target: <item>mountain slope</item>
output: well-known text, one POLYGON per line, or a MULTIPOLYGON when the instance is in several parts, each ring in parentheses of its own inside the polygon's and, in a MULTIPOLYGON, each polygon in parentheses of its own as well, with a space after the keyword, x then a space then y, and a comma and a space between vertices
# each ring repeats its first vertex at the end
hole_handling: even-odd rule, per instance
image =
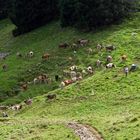
MULTIPOLYGON (((4 104, 19 102, 29 97, 33 97, 38 95, 55 93, 57 96, 57 100, 50 101, 46 101, 46 96, 39 96, 34 98, 32 106, 29 107, 25 106, 20 112, 9 112, 11 118, 7 119, 0 119, 1 131, 0 139, 41 139, 46 138, 51 140, 64 139, 78 139, 67 126, 66 124, 74 121, 96 127, 106 140, 136 140, 140 138, 139 132, 140 128, 140 94, 140 70, 130 74, 126 78, 123 72, 123 67, 126 65, 130 66, 133 63, 140 64, 140 16, 138 13, 137 15, 121 24, 97 31, 94 33, 82 33, 71 28, 63 29, 60 28, 58 23, 54 23, 17 38, 13 38, 10 33, 13 26, 7 21, 2 22, 3 29, 0 29, 1 33, 1 51, 10 51, 11 55, 4 61, 1 61, 1 64, 5 63, 9 65, 9 70, 5 73, 1 71, 0 75, 1 77, 0 85, 1 89, 10 90, 13 86, 18 85, 19 78, 26 81, 33 79, 36 74, 41 71, 46 72, 53 78, 56 73, 62 74, 62 71, 69 68, 73 64, 77 64, 80 68, 84 68, 90 65, 94 66, 97 59, 105 60, 107 55, 112 55, 114 63, 116 64, 117 68, 110 70, 96 68, 95 75, 86 78, 80 82, 67 87, 63 90, 57 89, 60 82, 54 82, 49 85, 30 85, 29 89, 25 92, 21 92, 13 98, 7 99, 5 100, 4 104), (77 51, 76 58, 73 54, 73 50, 69 49, 68 50, 58 49, 59 44, 66 41, 71 42, 79 38, 88 38, 91 42, 89 47, 95 50, 94 55, 88 55, 86 49, 88 48, 82 48, 77 51), (97 43, 109 44, 113 44, 118 48, 110 54, 104 50, 98 54, 95 48, 97 43), (18 51, 26 53, 31 50, 35 51, 35 57, 29 61, 25 59, 18 60, 16 57, 16 52, 18 51), (48 62, 42 62, 41 57, 44 52, 49 52, 53 56, 48 62), (127 54, 128 58, 126 63, 121 63, 120 58, 123 54, 127 54), (73 63, 71 63, 66 59, 70 56, 75 58, 73 63), (29 68, 36 73, 26 73, 29 68), (34 67, 39 63, 41 63, 41 68, 34 67), (132 33, 137 33, 136 35, 132 35, 132 33)), ((5 92, 1 93, 5 97, 5 92)))

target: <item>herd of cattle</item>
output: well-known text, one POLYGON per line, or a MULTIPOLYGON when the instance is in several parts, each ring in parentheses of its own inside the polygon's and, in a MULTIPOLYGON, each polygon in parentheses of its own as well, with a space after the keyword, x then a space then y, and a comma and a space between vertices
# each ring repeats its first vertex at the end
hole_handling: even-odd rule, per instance
MULTIPOLYGON (((23 103, 10 106, 0 106, 0 110, 2 113, 2 117, 5 117, 3 118, 8 117, 10 117, 7 115, 9 114, 5 112, 9 110, 10 112, 10 110, 14 111, 18 111, 22 109, 27 106, 31 106, 33 102, 33 100, 32 99, 28 99, 23 102, 23 103)), ((45 95, 46 101, 56 99, 56 94, 50 94, 46 96, 45 95)))
MULTIPOLYGON (((63 70, 63 76, 57 75, 54 76, 56 82, 60 81, 60 88, 63 89, 64 87, 81 80, 86 76, 90 76, 94 74, 95 73, 95 69, 91 66, 87 66, 86 68, 82 69, 75 65, 71 65, 73 66, 69 66, 68 70, 63 70), (65 81, 64 79, 65 77, 65 81)), ((42 73, 33 79, 33 81, 31 82, 22 83, 21 87, 20 87, 22 91, 26 91, 28 88, 29 84, 35 84, 33 85, 40 84, 45 84, 51 83, 52 79, 47 75, 49 74, 42 73)), ((70 45, 69 43, 63 43, 58 46, 58 48, 63 49, 71 48, 75 51, 73 52, 76 53, 78 49, 82 47, 89 46, 90 41, 85 39, 80 39, 74 43, 70 45)), ((115 68, 116 66, 113 62, 113 57, 110 55, 108 55, 103 63, 101 60, 96 60, 96 68, 100 68, 104 67, 107 69, 115 68)), ((112 51, 116 50, 116 47, 112 45, 104 46, 101 44, 97 44, 96 48, 97 49, 95 50, 99 52, 104 50, 108 52, 112 52, 112 51)), ((132 64, 131 67, 125 66, 123 69, 126 76, 127 76, 129 72, 134 71, 139 67, 135 64, 132 64)), ((22 107, 22 105, 15 105, 10 107, 0 106, 0 110, 12 109, 13 110, 20 110, 22 107)), ((51 55, 52 54, 46 53, 45 52, 42 56, 42 60, 46 60, 50 59, 51 55)), ((31 52, 27 53, 26 57, 31 58, 35 57, 34 56, 34 52, 33 51, 29 51, 31 52)), ((120 56, 121 61, 123 62, 127 61, 127 55, 124 55, 120 56)), ((25 56, 22 53, 18 52, 17 51, 16 55, 17 58, 21 58, 25 56)), ((24 102, 27 105, 31 105, 32 103, 32 99, 29 99, 24 102)), ((88 54, 92 54, 94 50, 91 48, 87 48, 87 52, 88 54)), ((5 63, 2 67, 2 68, 5 72, 8 68, 8 67, 5 63)), ((8 116, 4 111, 3 113, 3 117, 7 117, 8 116)), ((54 95, 49 95, 48 99, 49 98, 55 98, 54 95)), ((74 58, 70 57, 69 58, 70 61, 74 58)))
POLYGON ((24 103, 25 104, 19 104, 11 106, 0 106, 0 111, 4 111, 2 112, 2 117, 8 117, 8 115, 5 111, 10 110, 17 111, 23 108, 24 105, 31 105, 32 103, 32 99, 27 99, 29 100, 25 100, 24 103))

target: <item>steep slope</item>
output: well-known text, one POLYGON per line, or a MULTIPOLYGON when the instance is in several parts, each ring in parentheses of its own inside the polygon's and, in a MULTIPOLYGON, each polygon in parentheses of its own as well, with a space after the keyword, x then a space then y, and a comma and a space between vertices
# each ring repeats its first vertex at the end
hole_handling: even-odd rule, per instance
MULTIPOLYGON (((136 139, 140 138, 139 134, 140 116, 140 107, 139 109, 140 104, 139 102, 140 98, 139 91, 140 93, 139 82, 139 73, 132 74, 128 78, 124 78, 121 74, 116 78, 113 78, 112 72, 106 73, 99 73, 95 76, 83 81, 79 84, 73 85, 68 87, 64 90, 57 90, 52 92, 57 94, 57 100, 50 101, 46 101, 46 96, 42 97, 42 96, 34 98, 34 102, 32 106, 28 107, 27 106, 19 112, 13 112, 9 115, 11 116, 10 120, 6 120, 0 124, 5 131, 6 130, 9 135, 5 134, 1 135, 2 138, 7 136, 11 137, 13 133, 9 131, 9 127, 13 128, 21 124, 23 124, 16 129, 19 131, 23 129, 23 125, 27 129, 30 125, 33 127, 28 129, 29 130, 35 129, 33 130, 38 132, 38 126, 36 129, 36 123, 49 125, 46 129, 46 136, 47 134, 51 137, 48 131, 50 126, 55 127, 55 125, 62 127, 62 125, 67 126, 67 123, 73 122, 73 121, 89 125, 96 128, 103 136, 107 140, 113 139, 120 140, 128 139, 129 140, 136 139), (110 78, 107 81, 106 77, 110 78), (5 125, 10 123, 10 126, 5 125), (122 84, 118 83, 121 82, 122 84)), ((53 133, 54 140, 58 138, 57 133, 62 136, 66 132, 60 131, 55 134, 53 129, 51 133, 53 133)), ((26 132, 22 137, 27 139, 28 135, 26 132)), ((41 139, 43 134, 36 134, 41 139)), ((19 139, 20 138, 17 133, 16 135, 19 139)), ((34 133, 30 133, 31 137, 34 133)), ((67 137, 65 134, 64 139, 67 137)), ((76 139, 75 137, 71 139, 76 139)), ((114 71, 115 74, 117 71, 114 71)))
POLYGON ((20 92, 20 88, 19 83, 24 81, 26 82, 31 81, 42 72, 47 73, 53 79, 56 74, 62 75, 62 71, 68 69, 68 67, 74 64, 78 65, 79 67, 84 68, 90 65, 94 66, 97 59, 100 59, 104 61, 108 53, 104 51, 98 54, 96 51, 93 55, 88 55, 87 51, 86 51, 88 47, 95 49, 97 43, 109 44, 113 44, 117 46, 117 50, 111 54, 114 58, 114 62, 116 63, 118 67, 123 65, 120 63, 120 58, 122 54, 128 55, 128 61, 124 65, 131 64, 135 62, 139 61, 139 35, 135 36, 131 36, 131 33, 134 32, 139 33, 139 14, 134 18, 130 20, 123 23, 122 25, 114 26, 104 29, 102 29, 93 33, 82 33, 73 29, 69 28, 63 29, 60 28, 59 23, 53 23, 36 30, 28 34, 15 38, 12 37, 11 32, 14 27, 8 20, 1 21, 0 48, 1 52, 10 52, 10 54, 5 61, 0 61, 1 67, 4 63, 8 65, 8 70, 4 73, 1 69, 0 76, 1 77, 0 84, 0 97, 1 103, 3 100, 7 104, 19 103, 24 99, 46 93, 54 89, 58 89, 59 83, 54 83, 51 85, 43 85, 37 86, 31 85, 28 91, 24 93, 20 92), (90 45, 86 48, 81 48, 77 53, 75 57, 72 49, 59 49, 58 46, 60 43, 67 42, 72 43, 80 38, 86 38, 90 40, 90 45), (52 57, 49 61, 43 62, 41 58, 45 52, 50 53, 52 57), (34 59, 27 59, 26 54, 30 51, 34 51, 35 55, 34 59), (19 59, 16 56, 17 51, 18 52, 22 53, 25 58, 19 59), (71 62, 67 59, 70 57, 74 58, 73 62, 71 62), (18 94, 18 97, 13 98, 13 97, 18 94), (9 97, 12 97, 10 100, 9 97))
MULTIPOLYGON (((45 67, 42 71, 46 70, 52 77, 57 73, 62 74, 62 70, 65 69, 72 65, 67 60, 68 56, 73 56, 73 52, 71 49, 61 50, 58 49, 58 44, 65 41, 72 42, 80 38, 88 38, 91 42, 89 47, 95 49, 97 43, 110 44, 117 46, 117 49, 111 53, 117 68, 109 70, 104 69, 97 69, 94 76, 86 78, 82 81, 67 87, 64 90, 58 89, 59 82, 47 86, 45 85, 31 85, 26 92, 22 92, 14 98, 5 101, 5 103, 14 102, 18 100, 20 101, 26 98, 38 95, 55 93, 57 96, 57 100, 47 101, 45 96, 34 97, 32 106, 25 106, 21 111, 17 112, 9 111, 10 117, 9 119, 0 119, 1 131, 0 139, 49 139, 55 140, 60 139, 64 140, 69 139, 78 139, 71 130, 67 126, 68 123, 73 122, 77 122, 83 124, 87 124, 92 127, 97 129, 106 140, 136 140, 140 138, 139 130, 140 132, 140 93, 140 70, 130 74, 126 78, 123 72, 123 68, 126 64, 130 66, 133 63, 140 64, 140 16, 139 14, 119 25, 115 25, 111 27, 97 31, 94 33, 81 33, 69 28, 65 29, 61 29, 57 23, 53 23, 47 26, 26 35, 16 38, 12 38, 9 31, 14 27, 7 21, 3 21, 4 27, 7 22, 3 36, 8 36, 1 40, 2 44, 1 49, 3 51, 11 50, 11 54, 4 63, 6 63, 13 69, 4 73, 0 72, 2 78, 0 82, 1 87, 7 89, 11 89, 13 83, 18 84, 18 78, 32 79, 34 75, 26 73, 26 70, 33 68, 35 71, 41 71, 33 66, 41 62, 41 66, 45 67), (35 51, 35 56, 31 61, 25 60, 16 60, 16 51, 27 52, 31 50, 35 51), (44 64, 41 60, 41 56, 46 51, 52 53, 54 57, 44 64), (125 64, 121 63, 120 58, 124 53, 129 57, 125 64), (63 66, 53 66, 56 64, 62 62, 63 66), (15 78, 11 81, 11 76, 15 78), (5 34, 6 29, 8 33, 5 34), (131 34, 136 33, 135 36, 131 34), (19 49, 18 46, 22 46, 19 49), (4 84, 5 80, 7 84, 4 84)), ((77 51, 74 64, 78 65, 79 67, 84 68, 89 65, 95 65, 95 61, 98 59, 105 61, 106 56, 111 54, 103 50, 102 52, 98 53, 96 51, 94 55, 87 55, 86 48, 82 48, 77 51)))

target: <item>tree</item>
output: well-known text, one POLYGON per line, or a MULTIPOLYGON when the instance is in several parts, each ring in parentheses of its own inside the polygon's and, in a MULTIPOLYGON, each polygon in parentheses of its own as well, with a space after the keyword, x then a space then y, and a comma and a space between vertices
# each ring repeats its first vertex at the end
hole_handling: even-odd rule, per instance
POLYGON ((9 15, 11 20, 17 27, 17 29, 13 31, 13 33, 15 36, 18 35, 31 31, 31 30, 36 28, 47 23, 55 18, 58 13, 57 0, 13 0, 12 4, 12 8, 9 15))
POLYGON ((63 27, 75 24, 76 21, 78 17, 77 18, 76 10, 77 6, 76 8, 76 3, 79 1, 75 0, 61 0, 60 6, 60 10, 61 16, 60 14, 61 24, 62 28, 63 27))
POLYGON ((123 18, 128 15, 131 8, 132 3, 132 0, 61 0, 61 24, 66 26, 73 25, 71 26, 76 26, 82 28, 86 28, 90 29, 95 28, 99 26, 102 26, 111 24, 123 18))
POLYGON ((9 5, 10 7, 10 2, 7 0, 0 0, 0 19, 6 18, 7 16, 8 10, 9 5))

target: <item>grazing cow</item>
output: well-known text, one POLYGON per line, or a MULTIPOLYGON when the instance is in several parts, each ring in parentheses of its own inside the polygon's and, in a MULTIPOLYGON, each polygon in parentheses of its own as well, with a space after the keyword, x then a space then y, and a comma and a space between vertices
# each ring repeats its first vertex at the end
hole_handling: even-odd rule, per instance
POLYGON ((49 82, 48 79, 48 75, 46 74, 42 74, 36 78, 39 80, 37 81, 41 84, 42 83, 48 83, 49 82))
POLYGON ((113 60, 112 56, 107 56, 107 62, 110 63, 113 61, 113 60))
POLYGON ((82 70, 82 75, 87 75, 87 74, 86 70, 82 70))
POLYGON ((67 43, 63 43, 59 45, 59 48, 68 48, 69 46, 69 44, 67 43))
POLYGON ((93 49, 92 48, 88 48, 87 50, 88 54, 92 54, 93 53, 93 49))
POLYGON ((124 70, 124 72, 127 78, 129 72, 129 68, 127 67, 125 67, 124 70))
POLYGON ((28 81, 27 84, 30 85, 34 82, 32 82, 28 81))
POLYGON ((96 48, 97 48, 98 51, 100 51, 104 48, 102 44, 97 44, 96 48))
POLYGON ((22 90, 25 91, 28 89, 28 85, 27 84, 23 84, 21 87, 22 90))
POLYGON ((8 115, 6 112, 3 112, 2 114, 2 118, 3 116, 4 118, 9 116, 8 115))
POLYGON ((66 86, 67 86, 73 83, 73 81, 71 80, 65 80, 64 82, 66 86))
POLYGON ((51 100, 56 99, 56 94, 51 94, 47 95, 47 100, 51 100))
POLYGON ((11 107, 12 110, 17 111, 21 109, 22 109, 22 105, 15 105, 11 107))
POLYGON ((2 66, 3 71, 6 71, 8 69, 8 65, 5 64, 3 65, 2 66))
POLYGON ((22 57, 22 54, 18 52, 17 52, 16 56, 20 58, 22 57))
POLYGON ((38 80, 40 84, 43 83, 43 76, 41 75, 37 77, 38 80))
POLYGON ((82 74, 81 72, 77 72, 76 77, 78 81, 82 80, 83 79, 82 74))
POLYGON ((80 76, 78 77, 77 78, 78 82, 79 81, 83 80, 83 78, 84 77, 80 76))
POLYGON ((77 80, 77 77, 73 77, 70 79, 74 82, 78 81, 77 80))
POLYGON ((102 63, 100 60, 97 60, 96 63, 96 65, 98 68, 101 67, 102 63))
POLYGON ((34 52, 32 51, 31 50, 28 54, 28 55, 31 59, 34 55, 34 52))
POLYGON ((75 71, 71 71, 70 74, 71 78, 76 77, 76 72, 75 71))
POLYGON ((121 60, 122 58, 123 63, 124 62, 127 60, 127 56, 126 55, 122 55, 121 60))
POLYGON ((35 85, 39 83, 39 82, 38 78, 34 78, 33 82, 34 84, 35 85))
POLYGON ((66 70, 63 70, 63 75, 66 77, 70 77, 70 72, 66 70))
POLYGON ((75 71, 79 68, 75 65, 74 65, 70 67, 71 72, 72 71, 75 71))
POLYGON ((82 47, 87 46, 89 44, 89 40, 83 39, 79 39, 77 43, 82 47))
POLYGON ((43 61, 44 60, 48 60, 50 58, 50 54, 46 53, 42 56, 43 61))
POLYGON ((87 69, 87 71, 89 74, 93 74, 93 69, 90 65, 87 69))
POLYGON ((33 102, 33 100, 31 99, 27 99, 29 100, 25 100, 24 103, 27 105, 31 105, 33 102))
POLYGON ((78 44, 74 43, 73 43, 71 47, 74 49, 77 49, 78 48, 78 44))
POLYGON ((62 89, 67 85, 62 81, 60 85, 61 89, 62 89))
POLYGON ((55 80, 56 82, 62 79, 62 76, 58 75, 55 75, 55 80))
POLYGON ((116 49, 116 47, 112 45, 110 45, 106 47, 106 51, 112 51, 116 49))
POLYGON ((131 72, 137 71, 135 70, 139 67, 135 64, 132 64, 130 69, 130 73, 131 72))
POLYGON ((47 74, 42 74, 42 82, 47 83, 45 82, 49 83, 49 78, 47 74))
POLYGON ((110 63, 106 65, 107 70, 109 68, 115 68, 116 66, 112 63, 110 63))
POLYGON ((82 76, 82 73, 81 72, 77 72, 76 75, 76 77, 78 77, 82 76))
POLYGON ((64 80, 66 81, 62 81, 60 86, 62 87, 60 88, 64 88, 64 87, 69 85, 73 83, 73 81, 71 80, 64 80))

